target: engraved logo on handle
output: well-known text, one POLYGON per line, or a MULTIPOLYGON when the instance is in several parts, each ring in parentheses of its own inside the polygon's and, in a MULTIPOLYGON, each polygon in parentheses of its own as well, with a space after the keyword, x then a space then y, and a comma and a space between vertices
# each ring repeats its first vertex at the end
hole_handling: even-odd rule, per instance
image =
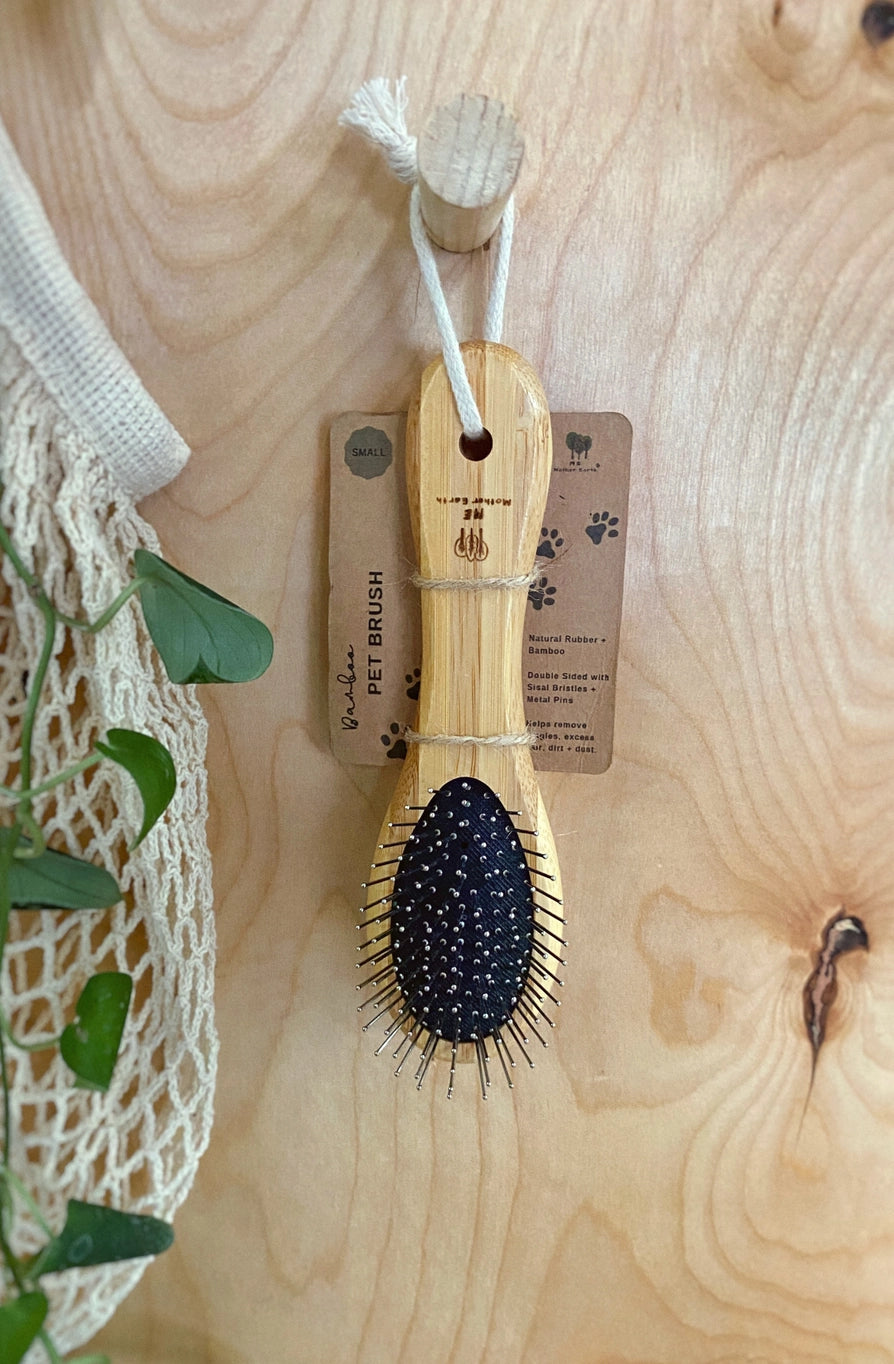
POLYGON ((463 527, 454 543, 454 552, 456 556, 474 562, 480 562, 487 558, 489 550, 481 531, 476 529, 463 527))

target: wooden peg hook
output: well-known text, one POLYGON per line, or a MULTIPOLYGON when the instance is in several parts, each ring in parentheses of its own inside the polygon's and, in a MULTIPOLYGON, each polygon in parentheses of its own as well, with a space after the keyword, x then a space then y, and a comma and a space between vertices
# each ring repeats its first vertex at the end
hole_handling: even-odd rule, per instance
POLYGON ((518 176, 525 145, 515 119, 502 102, 484 95, 462 95, 435 110, 428 121, 418 143, 418 178, 422 216, 432 239, 440 246, 452 252, 468 252, 482 245, 493 235, 518 176))

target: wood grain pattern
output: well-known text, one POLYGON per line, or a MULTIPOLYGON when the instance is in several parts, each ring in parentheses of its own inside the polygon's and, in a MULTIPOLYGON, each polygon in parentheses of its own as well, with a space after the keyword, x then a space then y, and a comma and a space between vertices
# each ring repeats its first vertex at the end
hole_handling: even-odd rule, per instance
MULTIPOLYGON (((406 482, 420 573, 428 581, 475 582, 526 575, 533 568, 553 462, 549 412, 541 385, 528 364, 506 347, 477 342, 463 346, 463 357, 485 429, 493 440, 493 451, 483 460, 468 460, 459 453, 462 430, 443 362, 437 361, 422 375, 421 398, 415 399, 408 420, 406 482), (469 532, 477 535, 484 557, 475 557, 463 547, 469 532), (482 518, 465 520, 476 510, 482 518)), ((477 591, 425 590, 422 599, 423 662, 418 727, 422 734, 493 736, 525 730, 520 658, 526 593, 523 587, 477 591)))
POLYGON ((518 176, 525 142, 514 118, 501 102, 489 96, 462 94, 432 112, 418 140, 418 180, 422 215, 432 241, 450 251, 471 251, 487 242, 495 231, 518 176))
MULTIPOLYGON (((603 0, 575 3, 228 0, 6 0, 0 37, 0 109, 74 267, 146 383, 196 451, 183 477, 146 507, 174 561, 266 617, 278 640, 272 673, 254 688, 209 693, 222 1059, 216 1132, 170 1254, 157 1263, 101 1340, 119 1364, 409 1364, 877 1364, 894 1359, 894 949, 891 497, 894 49, 866 43, 857 0, 603 0), (327 751, 325 692, 326 430, 334 412, 404 408, 436 341, 408 244, 405 191, 334 120, 364 77, 408 72, 415 122, 463 89, 495 94, 515 110, 527 142, 505 336, 540 372, 554 410, 623 410, 635 429, 615 758, 606 776, 543 779, 576 932, 555 1055, 511 1101, 451 1103, 382 1077, 357 1029, 351 964, 357 891, 394 774, 338 767, 327 751), (844 958, 809 1109, 797 1135, 811 1065, 800 1002, 824 925, 841 903, 865 923, 872 950, 844 958)), ((462 333, 480 328, 489 257, 442 261, 462 333)))

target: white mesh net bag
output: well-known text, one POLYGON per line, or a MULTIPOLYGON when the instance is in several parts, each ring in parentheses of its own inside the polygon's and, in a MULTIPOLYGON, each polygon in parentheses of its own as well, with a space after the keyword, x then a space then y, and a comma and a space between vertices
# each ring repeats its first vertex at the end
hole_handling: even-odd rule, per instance
MULTIPOLYGON (((210 1133, 217 1050, 212 998, 214 948, 209 857, 206 842, 205 723, 192 687, 171 685, 151 644, 139 607, 133 598, 99 635, 59 631, 35 731, 33 784, 84 756, 93 738, 116 726, 146 732, 163 742, 174 757, 179 787, 166 815, 132 855, 125 850, 141 823, 141 801, 128 775, 106 762, 37 801, 34 809, 51 845, 105 865, 122 887, 124 901, 111 911, 13 912, 0 998, 18 1036, 59 1035, 87 978, 98 970, 129 971, 135 983, 132 1004, 111 1088, 104 1094, 77 1089, 57 1050, 29 1054, 6 1046, 12 1081, 11 1166, 35 1196, 52 1228, 61 1229, 68 1197, 170 1219, 188 1192, 210 1133)), ((155 535, 133 504, 174 477, 189 456, 185 445, 147 394, 67 267, 45 215, 0 123, 0 468, 4 487, 0 515, 28 568, 37 575, 57 609, 94 619, 126 585, 135 548, 158 549, 155 535)), ((4 556, 0 612, 0 742, 7 785, 16 768, 25 674, 32 670, 43 639, 42 617, 4 556)), ((52 1302, 48 1328, 58 1348, 67 1352, 89 1339, 141 1277, 144 1260, 67 1272, 41 1281, 52 1302)), ((47 1237, 19 1211, 13 1236, 20 1255, 37 1250, 47 1237)), ((28 1364, 46 1356, 34 1346, 28 1364)))

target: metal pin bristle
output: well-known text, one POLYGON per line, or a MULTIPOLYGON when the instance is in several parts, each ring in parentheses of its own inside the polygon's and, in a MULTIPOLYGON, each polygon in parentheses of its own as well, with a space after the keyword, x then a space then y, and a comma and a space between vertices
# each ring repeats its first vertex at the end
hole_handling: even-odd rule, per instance
POLYGON ((390 947, 386 947, 379 952, 368 958, 359 962, 355 963, 355 969, 361 970, 371 965, 376 965, 387 960, 387 965, 391 965, 390 957, 391 953, 390 947))
MULTIPOLYGON (((386 930, 356 947, 355 951, 359 953, 365 951, 379 942, 384 940, 390 936, 390 928, 386 930)), ((360 927, 368 927, 368 925, 361 925, 360 927)))
POLYGON ((531 963, 532 967, 541 974, 547 976, 557 983, 560 987, 564 987, 564 981, 554 974, 551 970, 532 958, 531 963))
POLYGON ((361 883, 361 889, 367 889, 376 885, 383 884, 388 881, 394 881, 396 875, 392 874, 370 881, 361 883))
POLYGON ((535 908, 538 914, 546 915, 563 926, 567 924, 567 920, 546 907, 535 902, 535 908))
MULTIPOLYGON (((535 1023, 532 1011, 534 1004, 526 1004, 521 998, 518 1003, 518 1008, 535 1038, 540 1042, 543 1047, 548 1047, 548 1042, 540 1033, 535 1023)), ((546 1020, 551 1026, 555 1026, 547 1019, 546 1020)), ((537 1012, 543 1012, 538 1009, 537 1012)))
POLYGON ((517 1043, 522 1049, 522 1053, 530 1068, 535 1068, 535 1064, 532 1058, 528 1054, 526 1049, 528 1045, 529 1040, 516 1025, 514 1019, 510 1018, 506 1025, 517 1043))
POLYGON ((373 1054, 377 1056, 385 1049, 395 1032, 402 1027, 405 1020, 404 1016, 409 1006, 405 1005, 396 1016, 391 1027, 386 1030, 385 1039, 375 1051, 373 1054))
POLYGON ((516 1068, 516 1063, 501 1032, 498 1028, 495 1032, 495 1040, 501 1048, 509 1062, 511 1068, 516 1068))
MULTIPOLYGON (((408 1036, 404 1055, 394 1072, 395 1076, 398 1076, 406 1060, 411 1053, 423 1029, 422 1023, 417 1023, 415 1028, 408 1036)), ((394 1059, 397 1059, 399 1053, 405 1044, 401 1044, 398 1049, 394 1054, 394 1059)))
POLYGON ((378 1013, 364 1025, 362 1031, 366 1033, 382 1016, 393 1008, 399 997, 399 991, 397 994, 390 996, 378 1013))
POLYGON ((483 1100, 487 1100, 488 1096, 486 1091, 490 1081, 486 1074, 482 1053, 482 1044, 481 1039, 476 1037, 475 1042, 476 1058, 478 1066, 482 1097, 483 1100))
POLYGON ((563 966, 567 966, 567 960, 560 957, 550 949, 538 942, 534 941, 531 945, 532 949, 540 953, 549 957, 554 960, 559 964, 563 966))
POLYGON ((534 989, 547 998, 557 1007, 561 1007, 562 1001, 555 997, 544 985, 539 982, 532 982, 529 978, 528 988, 534 989))
POLYGON ((456 1062, 458 1043, 458 1036, 455 1036, 452 1044, 450 1073, 447 1094, 447 1098, 451 1100, 454 1090, 454 1085, 456 1066, 456 1062))
POLYGON ((417 1088, 420 1091, 436 1048, 438 1039, 436 1034, 432 1032, 424 1050, 422 1060, 416 1072, 417 1088))
POLYGON ((551 938, 564 947, 569 946, 568 941, 563 939, 553 931, 540 924, 535 921, 534 926, 534 931, 541 933, 551 938))
MULTIPOLYGON (((399 989, 396 979, 383 985, 382 989, 368 999, 360 1006, 358 1006, 358 1013, 372 1004, 373 1008, 376 1004, 380 1003, 385 994, 399 989)), ((393 972, 390 967, 380 974, 383 979, 393 972)), ((366 983, 377 985, 379 982, 375 979, 366 983)), ((358 990, 364 988, 364 982, 356 987, 358 990)))
POLYGON ((355 925, 356 931, 360 932, 373 926, 386 923, 392 918, 392 914, 389 912, 385 914, 378 915, 374 918, 366 922, 362 922, 355 925))
POLYGON ((400 990, 392 990, 384 1000, 378 1000, 382 1007, 378 1012, 374 1014, 369 1023, 363 1023, 363 1032, 367 1034, 374 1023, 381 1019, 382 1013, 388 1013, 389 1009, 393 1009, 400 997, 400 990))
POLYGON ((367 913, 371 909, 381 904, 386 903, 393 899, 393 894, 389 893, 359 908, 358 912, 361 914, 367 913))
POLYGON ((504 1055, 504 1045, 498 1030, 494 1032, 494 1040, 496 1053, 499 1058, 509 1089, 515 1088, 504 1055))

